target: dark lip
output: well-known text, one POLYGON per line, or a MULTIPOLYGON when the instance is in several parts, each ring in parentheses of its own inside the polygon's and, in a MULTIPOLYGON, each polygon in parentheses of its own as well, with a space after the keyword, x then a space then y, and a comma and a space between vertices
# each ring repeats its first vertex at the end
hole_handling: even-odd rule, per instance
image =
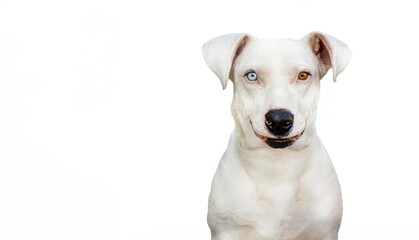
POLYGON ((290 146, 302 136, 305 130, 305 129, 300 133, 294 136, 286 138, 270 138, 259 134, 254 130, 252 122, 250 120, 250 123, 255 134, 255 135, 263 141, 269 146, 273 148, 285 148, 290 146))

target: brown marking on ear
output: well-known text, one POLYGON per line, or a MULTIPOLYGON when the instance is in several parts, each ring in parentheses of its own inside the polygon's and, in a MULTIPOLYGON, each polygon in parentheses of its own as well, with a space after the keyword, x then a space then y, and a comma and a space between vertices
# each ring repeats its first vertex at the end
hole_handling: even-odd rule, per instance
POLYGON ((229 77, 232 81, 233 80, 234 74, 234 68, 235 62, 237 58, 240 54, 250 39, 248 35, 247 37, 246 34, 240 41, 240 42, 237 47, 235 51, 235 52, 232 63, 229 77))
POLYGON ((249 37, 248 36, 244 36, 240 43, 239 44, 236 49, 235 54, 233 58, 232 65, 233 66, 237 58, 240 54, 249 40, 249 37))
POLYGON ((312 50, 317 58, 319 62, 322 67, 321 70, 321 74, 324 75, 332 66, 332 62, 331 58, 332 54, 330 47, 329 49, 330 44, 326 38, 325 38, 320 34, 315 33, 317 34, 313 34, 312 38, 309 40, 312 47, 312 50))

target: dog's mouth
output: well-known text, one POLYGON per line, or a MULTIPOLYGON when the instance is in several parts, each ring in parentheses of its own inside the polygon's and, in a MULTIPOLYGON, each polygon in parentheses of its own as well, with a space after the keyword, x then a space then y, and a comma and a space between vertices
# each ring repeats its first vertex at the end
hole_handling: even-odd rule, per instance
POLYGON ((298 134, 294 136, 286 138, 282 138, 280 137, 276 138, 272 138, 259 134, 254 130, 252 122, 250 121, 254 134, 272 148, 285 148, 290 146, 302 136, 304 132, 304 130, 302 131, 298 134))

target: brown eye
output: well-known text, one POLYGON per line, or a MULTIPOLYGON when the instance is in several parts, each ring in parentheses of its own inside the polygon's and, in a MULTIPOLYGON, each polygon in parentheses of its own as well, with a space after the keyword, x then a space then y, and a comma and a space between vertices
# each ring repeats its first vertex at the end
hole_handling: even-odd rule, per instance
POLYGON ((298 76, 298 79, 301 80, 307 80, 308 78, 311 74, 307 72, 300 72, 298 76))

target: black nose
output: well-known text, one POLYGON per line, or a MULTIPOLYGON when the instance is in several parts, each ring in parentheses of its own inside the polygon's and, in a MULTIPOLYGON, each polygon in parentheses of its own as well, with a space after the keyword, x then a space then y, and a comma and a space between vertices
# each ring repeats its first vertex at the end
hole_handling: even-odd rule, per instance
POLYGON ((294 117, 292 113, 289 111, 285 109, 278 109, 274 110, 270 110, 265 116, 265 124, 269 131, 274 135, 280 137, 285 136, 291 131, 293 124, 294 117))

